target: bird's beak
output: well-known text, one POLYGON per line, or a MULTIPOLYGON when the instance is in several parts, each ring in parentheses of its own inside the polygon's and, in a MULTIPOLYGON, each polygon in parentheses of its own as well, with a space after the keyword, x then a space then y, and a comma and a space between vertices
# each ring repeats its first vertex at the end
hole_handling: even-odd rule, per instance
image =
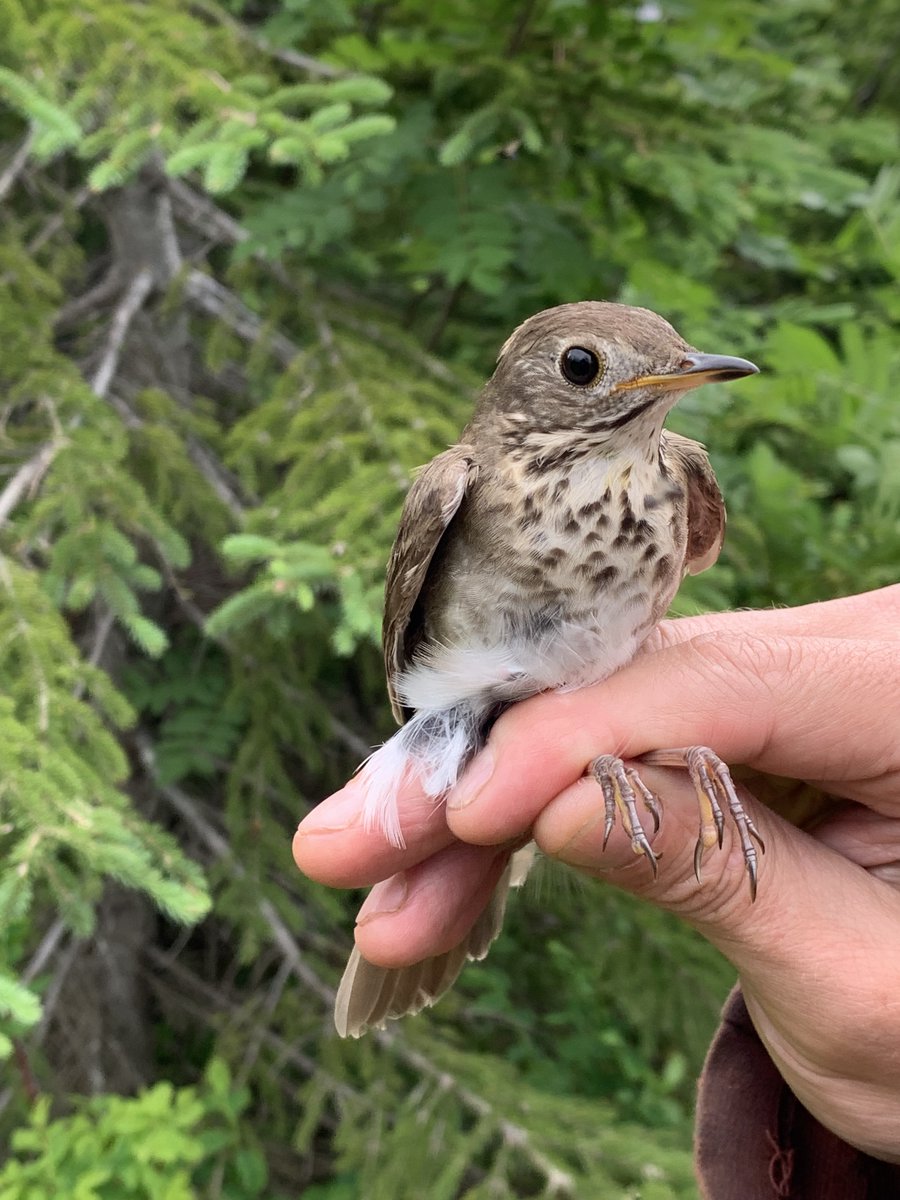
POLYGON ((629 390, 648 387, 657 387, 675 390, 686 390, 706 383, 727 381, 758 373, 759 369, 755 364, 742 358, 724 355, 706 354, 692 351, 686 355, 673 371, 663 374, 641 376, 621 384, 617 390, 629 390))

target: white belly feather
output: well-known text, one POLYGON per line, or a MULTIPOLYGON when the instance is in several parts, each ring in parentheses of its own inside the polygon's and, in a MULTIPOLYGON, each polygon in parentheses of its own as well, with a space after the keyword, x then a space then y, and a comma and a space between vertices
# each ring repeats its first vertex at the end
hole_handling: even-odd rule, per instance
POLYGON ((400 677, 398 692, 406 705, 417 710, 407 724, 369 758, 363 768, 365 828, 381 830, 394 846, 405 846, 398 813, 398 795, 404 787, 418 783, 427 795, 440 799, 454 786, 471 757, 481 747, 484 721, 499 704, 514 702, 546 690, 569 690, 597 683, 631 660, 641 640, 634 631, 641 622, 633 608, 626 611, 619 607, 608 611, 598 610, 591 626, 562 623, 537 641, 489 645, 437 646, 400 677))
MULTIPOLYGON (((530 531, 521 553, 537 552, 545 541, 562 550, 563 558, 547 571, 546 582, 552 592, 555 576, 568 585, 563 612, 579 614, 577 619, 550 618, 542 623, 532 594, 515 581, 456 571, 454 594, 448 601, 447 626, 465 633, 446 644, 433 642, 421 649, 412 665, 395 682, 404 705, 416 711, 407 724, 365 762, 361 780, 365 789, 364 820, 367 828, 381 830, 395 846, 404 846, 397 805, 398 794, 405 786, 418 786, 438 800, 451 788, 483 741, 486 722, 504 705, 544 691, 574 689, 602 681, 629 661, 671 598, 636 578, 635 552, 613 546, 616 529, 611 527, 599 545, 596 534, 588 547, 580 533, 569 534, 550 524, 530 531), (586 577, 572 595, 573 566, 586 554, 600 549, 615 568, 620 586, 603 590, 586 577), (496 599, 486 615, 483 599, 488 587, 496 599), (467 635, 477 628, 477 642, 467 635)), ((589 465, 568 479, 573 504, 589 503, 603 486, 624 484, 632 509, 652 526, 652 539, 670 545, 672 508, 660 505, 645 513, 643 499, 648 493, 647 467, 633 469, 619 481, 589 465)))

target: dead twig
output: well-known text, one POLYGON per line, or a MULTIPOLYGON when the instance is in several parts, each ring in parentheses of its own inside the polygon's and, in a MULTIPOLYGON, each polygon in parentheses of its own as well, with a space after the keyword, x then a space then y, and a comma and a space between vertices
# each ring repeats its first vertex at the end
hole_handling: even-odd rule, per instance
POLYGON ((99 367, 89 382, 92 389, 98 397, 105 399, 118 368, 124 343, 133 320, 142 307, 154 286, 154 277, 150 268, 144 268, 135 276, 126 290, 112 316, 106 348, 99 367))
POLYGON ((42 446, 31 458, 21 465, 0 493, 0 528, 5 524, 12 512, 26 494, 34 494, 56 455, 65 443, 62 439, 53 439, 42 446))
MULTIPOLYGON (((255 342, 264 336, 265 324, 236 294, 213 278, 196 269, 190 271, 185 282, 185 294, 192 303, 203 311, 221 320, 240 337, 249 342, 255 342)), ((268 343, 274 356, 285 366, 290 365, 299 353, 299 348, 289 338, 277 331, 272 331, 268 336, 268 343)))
MULTIPOLYGON (((233 871, 238 877, 245 878, 246 872, 226 838, 203 815, 196 801, 177 786, 163 783, 159 780, 154 750, 150 738, 139 732, 134 739, 142 765, 152 780, 158 792, 205 843, 216 858, 229 860, 233 871)), ((283 958, 288 962, 294 974, 329 1007, 333 1004, 335 993, 304 960, 302 953, 293 936, 272 903, 264 897, 258 901, 258 910, 283 958)))
POLYGON ((7 166, 0 175, 0 202, 2 202, 15 185, 27 162, 34 136, 34 131, 29 129, 7 166))

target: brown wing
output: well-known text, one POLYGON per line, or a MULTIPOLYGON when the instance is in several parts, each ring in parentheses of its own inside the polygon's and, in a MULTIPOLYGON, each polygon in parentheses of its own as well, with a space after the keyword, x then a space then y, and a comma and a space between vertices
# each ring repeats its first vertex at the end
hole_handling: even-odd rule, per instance
POLYGON ((435 551, 478 473, 471 446, 456 445, 432 459, 417 476, 408 493, 387 569, 383 639, 385 666, 392 709, 399 723, 403 723, 406 715, 397 695, 393 681, 408 662, 412 651, 409 634, 412 615, 435 551))
POLYGON ((686 485, 688 534, 685 567, 687 574, 699 574, 714 564, 719 555, 724 537, 726 517, 724 501, 706 451, 701 444, 666 430, 664 436, 664 455, 686 485))

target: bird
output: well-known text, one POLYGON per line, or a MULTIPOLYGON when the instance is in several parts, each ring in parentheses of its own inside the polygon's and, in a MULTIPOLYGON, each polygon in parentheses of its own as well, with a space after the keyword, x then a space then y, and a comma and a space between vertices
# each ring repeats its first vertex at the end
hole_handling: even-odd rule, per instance
MULTIPOLYGON (((405 845, 396 796, 412 778, 436 803, 447 795, 506 707, 539 692, 573 690, 601 681, 629 662, 668 609, 684 576, 704 571, 717 560, 724 536, 725 506, 706 449, 663 426, 678 398, 699 385, 754 375, 759 369, 745 358, 698 352, 662 317, 647 309, 603 301, 582 301, 552 307, 527 318, 508 338, 458 443, 438 454, 418 473, 408 491, 387 569, 382 639, 389 698, 400 729, 365 761, 359 774, 365 828, 380 831, 396 848, 405 845)), ((527 847, 511 858, 486 908, 459 946, 411 967, 385 969, 369 962, 354 947, 336 995, 335 1024, 340 1036, 355 1036, 433 1004, 453 983, 467 960, 483 958, 501 928, 508 890, 522 881, 532 855, 527 847)), ((640 761, 686 768, 697 790, 700 818, 693 868, 699 881, 703 851, 722 843, 726 811, 737 827, 753 897, 757 886, 757 849, 765 848, 734 788, 727 765, 708 747, 654 750, 640 761)), ((634 766, 602 754, 585 767, 603 793, 605 846, 617 818, 655 875, 657 864, 641 809, 658 829, 662 806, 634 766)))

